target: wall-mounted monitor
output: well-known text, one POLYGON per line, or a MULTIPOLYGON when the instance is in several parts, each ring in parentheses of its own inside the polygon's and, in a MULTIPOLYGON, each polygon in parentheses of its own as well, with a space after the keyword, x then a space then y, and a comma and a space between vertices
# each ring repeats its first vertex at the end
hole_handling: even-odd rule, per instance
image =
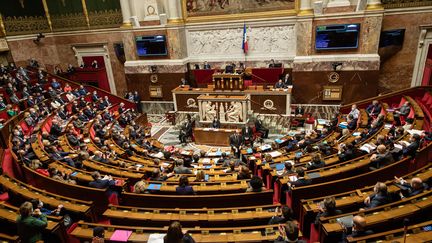
POLYGON ((141 57, 160 56, 165 56, 167 55, 166 38, 164 35, 158 35, 154 36, 144 36, 136 37, 137 54, 141 57))
POLYGON ((404 39, 405 29, 396 29, 394 30, 390 30, 382 31, 380 36, 380 40, 379 47, 396 46, 402 46, 404 41, 404 39))
POLYGON ((315 46, 316 50, 333 50, 350 49, 354 49, 358 48, 359 42, 360 24, 341 24, 337 25, 316 26, 316 37, 315 46))

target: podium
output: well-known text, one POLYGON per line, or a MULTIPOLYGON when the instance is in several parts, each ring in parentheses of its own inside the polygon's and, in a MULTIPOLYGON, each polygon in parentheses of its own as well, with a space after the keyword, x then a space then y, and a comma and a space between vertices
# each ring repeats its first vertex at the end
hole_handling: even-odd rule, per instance
POLYGON ((213 78, 212 79, 215 91, 218 90, 222 91, 233 90, 238 90, 243 91, 245 86, 244 87, 244 83, 243 78, 241 74, 213 74, 213 78))

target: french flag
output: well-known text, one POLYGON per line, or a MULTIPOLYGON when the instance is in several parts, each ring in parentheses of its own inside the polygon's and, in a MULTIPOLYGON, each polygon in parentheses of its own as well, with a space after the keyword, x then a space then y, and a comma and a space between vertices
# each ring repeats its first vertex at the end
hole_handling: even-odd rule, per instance
POLYGON ((248 45, 247 32, 246 24, 244 22, 243 37, 242 48, 244 53, 247 54, 248 52, 248 47, 249 49, 248 45))

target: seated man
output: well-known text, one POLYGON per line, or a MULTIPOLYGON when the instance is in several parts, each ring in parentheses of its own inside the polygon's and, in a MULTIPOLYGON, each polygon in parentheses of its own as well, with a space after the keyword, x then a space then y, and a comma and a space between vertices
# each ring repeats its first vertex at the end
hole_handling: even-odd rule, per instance
POLYGON ((386 145, 379 145, 377 148, 377 153, 374 154, 370 157, 370 161, 369 165, 374 169, 378 169, 385 166, 390 164, 394 162, 393 156, 392 155, 387 149, 385 146, 386 145))
POLYGON ((400 194, 401 198, 414 196, 419 194, 423 192, 424 190, 428 189, 428 185, 421 180, 421 178, 415 177, 411 179, 410 183, 409 183, 401 178, 396 177, 395 182, 396 180, 397 186, 401 188, 401 192, 400 194))
POLYGON ((256 132, 258 132, 262 134, 262 138, 268 138, 269 129, 265 128, 263 124, 261 119, 257 118, 259 119, 256 119, 255 124, 256 132))
POLYGON ((377 182, 374 188, 374 193, 371 195, 365 198, 364 203, 368 209, 380 206, 391 202, 391 197, 388 192, 386 184, 385 184, 381 182, 377 182))
POLYGON ((305 176, 305 173, 303 169, 302 168, 298 168, 296 171, 297 175, 297 179, 296 181, 292 181, 288 182, 288 186, 292 188, 295 187, 297 187, 309 185, 312 183, 311 179, 307 179, 303 176, 305 176))
POLYGON ((284 224, 280 224, 279 227, 279 234, 278 238, 273 242, 277 243, 292 242, 301 243, 306 243, 306 241, 298 239, 299 235, 299 230, 298 226, 295 222, 291 221, 288 221, 284 224))
POLYGON ((112 188, 116 185, 116 181, 111 178, 113 177, 105 175, 103 178, 98 171, 96 171, 92 173, 92 175, 93 181, 89 182, 89 186, 95 188, 102 189, 109 188, 108 192, 110 195, 114 193, 118 193, 112 188))
POLYGON ((374 118, 378 116, 380 113, 382 108, 381 107, 380 103, 376 100, 374 100, 371 105, 369 105, 366 109, 366 111, 367 113, 370 118, 374 118))
POLYGON ((281 89, 285 88, 285 86, 282 80, 283 79, 279 79, 278 81, 274 86, 275 89, 281 89))
POLYGON ((358 119, 354 118, 355 117, 351 114, 349 114, 347 120, 348 124, 347 127, 349 130, 353 130, 357 128, 357 123, 358 119))
POLYGON ((345 240, 347 236, 348 237, 360 237, 372 234, 375 233, 371 230, 366 230, 366 219, 362 216, 358 215, 353 217, 353 227, 350 229, 346 229, 348 230, 347 233, 344 234, 343 240, 345 240))
POLYGON ((220 128, 221 127, 221 123, 220 122, 217 118, 218 117, 215 117, 212 123, 212 128, 220 128))
POLYGON ((412 158, 413 158, 416 156, 417 150, 418 150, 420 146, 420 142, 421 138, 420 135, 416 134, 415 134, 411 135, 409 142, 411 143, 407 146, 406 143, 401 142, 402 147, 403 145, 403 150, 402 152, 404 156, 408 156, 412 158))
POLYGON ((347 116, 352 115, 353 119, 358 119, 360 114, 360 111, 358 110, 356 105, 354 104, 353 103, 350 113, 348 114, 349 115, 347 116))

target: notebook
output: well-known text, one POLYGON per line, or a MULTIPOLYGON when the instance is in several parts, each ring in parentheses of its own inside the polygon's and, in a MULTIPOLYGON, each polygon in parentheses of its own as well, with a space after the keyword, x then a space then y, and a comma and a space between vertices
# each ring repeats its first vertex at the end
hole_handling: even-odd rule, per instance
POLYGON ((132 231, 126 230, 115 230, 111 237, 110 236, 110 241, 125 242, 127 242, 129 238, 132 233, 132 231))
POLYGON ((283 163, 279 163, 281 164, 276 164, 276 167, 275 167, 277 171, 283 170, 285 166, 284 165, 283 163))

